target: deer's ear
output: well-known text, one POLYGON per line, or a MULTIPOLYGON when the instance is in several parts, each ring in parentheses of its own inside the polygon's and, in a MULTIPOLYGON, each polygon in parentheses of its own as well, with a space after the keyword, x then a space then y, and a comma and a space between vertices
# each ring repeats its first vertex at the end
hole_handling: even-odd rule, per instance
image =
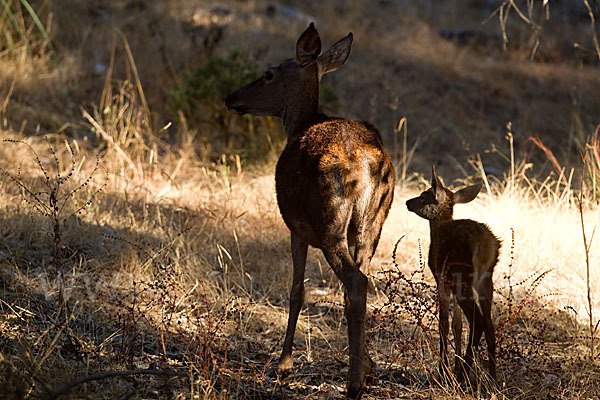
POLYGON ((432 165, 432 181, 431 185, 434 192, 435 193, 439 190, 443 190, 444 186, 436 172, 435 167, 435 165, 432 165))
POLYGON ((334 44, 322 55, 318 58, 319 72, 320 76, 337 69, 344 64, 347 60, 351 51, 353 39, 353 34, 349 33, 348 35, 334 44))
POLYGON ((321 40, 313 22, 311 22, 307 29, 302 33, 297 42, 296 49, 296 61, 302 68, 316 61, 321 51, 321 40))
POLYGON ((446 201, 446 191, 442 181, 435 171, 435 165, 432 165, 432 189, 436 199, 438 203, 442 203, 446 201))
POLYGON ((466 187, 455 192, 454 199, 455 203, 466 203, 470 202, 476 198, 482 187, 481 183, 466 187))

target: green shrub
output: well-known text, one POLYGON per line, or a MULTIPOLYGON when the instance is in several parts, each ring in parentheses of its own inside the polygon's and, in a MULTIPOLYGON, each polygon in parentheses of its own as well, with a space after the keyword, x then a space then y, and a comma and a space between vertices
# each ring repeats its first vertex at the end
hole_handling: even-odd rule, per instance
POLYGON ((224 104, 224 99, 228 94, 257 79, 260 75, 259 67, 243 51, 237 50, 224 57, 211 57, 195 71, 183 73, 181 85, 170 93, 171 97, 169 108, 175 119, 181 121, 183 118, 188 129, 194 132, 206 156, 214 159, 222 154, 235 153, 246 159, 263 158, 277 150, 276 143, 281 142, 284 137, 281 125, 272 118, 246 115, 240 116, 228 111, 224 104))

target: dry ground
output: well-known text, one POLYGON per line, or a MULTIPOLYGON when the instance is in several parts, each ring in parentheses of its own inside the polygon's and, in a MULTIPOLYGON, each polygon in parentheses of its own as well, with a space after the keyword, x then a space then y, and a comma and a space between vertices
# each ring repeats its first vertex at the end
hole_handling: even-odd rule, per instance
MULTIPOLYGON (((508 28, 512 36, 508 53, 502 53, 497 20, 479 25, 494 10, 466 2, 274 2, 257 1, 151 2, 114 0, 101 5, 88 1, 39 1, 32 4, 53 41, 55 57, 27 13, 16 1, 6 1, 22 30, 14 28, 5 12, 0 20, 0 135, 30 144, 3 142, 0 146, 0 308, 0 398, 266 398, 343 398, 347 368, 346 341, 341 288, 319 251, 310 250, 306 277, 307 297, 295 339, 296 368, 291 376, 279 377, 273 372, 287 323, 287 299, 291 278, 289 235, 277 210, 272 170, 283 140, 277 120, 231 116, 223 110, 218 93, 196 100, 194 113, 172 101, 174 91, 188 84, 195 68, 242 47, 245 62, 266 66, 291 55, 295 39, 309 20, 315 19, 326 46, 351 29, 357 38, 349 63, 325 82, 329 96, 324 98, 328 110, 377 122, 402 176, 370 273, 368 348, 379 365, 365 398, 599 398, 599 340, 592 344, 589 324, 597 324, 600 307, 600 251, 593 234, 600 216, 592 186, 582 187, 580 154, 598 122, 600 80, 595 62, 573 53, 573 41, 592 49, 588 20, 557 1, 551 23, 540 18, 542 43, 532 58, 532 29, 512 15, 508 28), (504 243, 495 275, 500 387, 492 388, 484 378, 479 390, 440 381, 437 372, 437 334, 432 277, 424 266, 428 244, 428 224, 406 210, 403 202, 424 188, 433 161, 455 186, 482 178, 481 166, 497 174, 474 203, 457 207, 456 215, 486 222, 504 243), (438 31, 479 30, 488 42, 463 44, 441 38, 438 31), (525 140, 538 135, 554 155, 566 178, 558 176, 547 155, 525 140), (408 120, 407 151, 416 146, 415 154, 404 162, 401 133, 393 134, 401 117, 408 120), (505 126, 511 120, 516 154, 513 164, 499 155, 511 153, 505 126), (577 198, 581 192, 589 261, 587 265, 577 198), (87 376, 98 379, 71 384, 75 379, 87 376), (117 377, 93 376, 121 370, 117 377)), ((238 86, 239 74, 215 75, 215 86, 238 86)))

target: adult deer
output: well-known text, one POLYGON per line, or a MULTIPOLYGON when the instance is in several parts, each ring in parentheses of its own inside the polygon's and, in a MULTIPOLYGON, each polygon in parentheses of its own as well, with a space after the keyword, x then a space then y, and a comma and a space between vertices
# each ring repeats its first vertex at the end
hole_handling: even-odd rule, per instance
POLYGON ((283 218, 291 233, 293 272, 288 325, 278 366, 279 371, 289 370, 293 365, 292 346, 298 316, 304 300, 304 275, 308 245, 321 249, 330 266, 343 284, 345 295, 345 309, 348 326, 350 365, 346 396, 350 398, 360 398, 365 385, 365 376, 374 365, 365 347, 365 322, 368 279, 361 271, 367 269, 378 243, 382 227, 392 202, 395 179, 394 168, 384 148, 379 132, 368 122, 326 116, 317 112, 321 76, 342 66, 349 56, 353 37, 351 33, 334 44, 322 56, 320 37, 312 22, 297 40, 295 57, 267 70, 261 78, 228 96, 225 100, 227 107, 240 114, 268 115, 282 117, 288 142, 277 163, 275 180, 278 204, 283 218))
POLYGON ((489 372, 492 379, 496 380, 495 345, 495 332, 491 316, 493 289, 492 275, 499 256, 500 242, 486 225, 469 219, 453 220, 453 208, 455 204, 469 202, 475 199, 481 188, 481 183, 466 187, 455 192, 444 186, 432 167, 432 187, 417 197, 406 201, 408 210, 429 221, 431 241, 429 252, 428 264, 435 278, 438 290, 441 372, 445 373, 449 370, 446 351, 449 327, 448 320, 448 304, 454 301, 453 326, 455 345, 455 372, 459 380, 464 379, 464 372, 470 371, 473 361, 473 348, 478 346, 483 333, 485 333, 489 360, 489 372), (462 365, 461 356, 462 318, 457 303, 463 311, 469 323, 469 338, 465 356, 466 368, 462 365))

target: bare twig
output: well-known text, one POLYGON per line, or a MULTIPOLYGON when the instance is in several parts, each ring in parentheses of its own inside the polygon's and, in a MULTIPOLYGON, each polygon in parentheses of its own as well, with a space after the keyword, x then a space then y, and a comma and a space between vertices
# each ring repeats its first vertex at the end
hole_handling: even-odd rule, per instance
POLYGON ((46 399, 51 400, 56 399, 61 396, 67 394, 78 385, 92 381, 115 377, 122 377, 134 375, 149 375, 173 377, 187 377, 191 376, 188 372, 184 372, 171 370, 161 370, 140 369, 136 370, 110 371, 93 374, 78 378, 68 383, 63 385, 56 390, 47 395, 46 399))
MULTIPOLYGON (((586 236, 584 223, 582 201, 582 197, 581 194, 578 198, 578 203, 581 222, 581 227, 583 239, 584 248, 586 259, 586 277, 587 293, 587 297, 589 312, 590 345, 591 355, 591 359, 594 360, 594 337, 595 331, 593 319, 593 308, 591 295, 590 280, 590 271, 589 252, 591 244, 591 239, 589 246, 588 244, 586 236)), ((592 238, 595 231, 595 228, 592 234, 592 238)))

